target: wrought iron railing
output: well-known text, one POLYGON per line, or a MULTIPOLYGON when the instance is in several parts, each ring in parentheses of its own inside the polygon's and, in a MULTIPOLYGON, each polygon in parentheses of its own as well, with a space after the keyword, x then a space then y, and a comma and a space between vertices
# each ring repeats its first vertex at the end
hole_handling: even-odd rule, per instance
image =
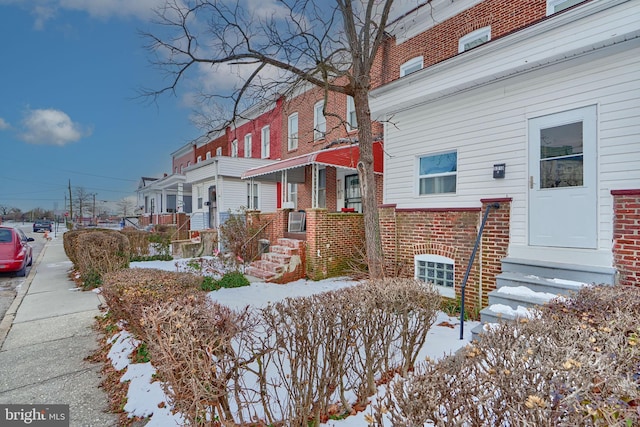
POLYGON ((260 241, 272 235, 273 235, 273 224, 276 218, 274 217, 264 224, 246 241, 241 245, 242 258, 247 265, 266 252, 262 246, 260 241))
POLYGON ((481 238, 491 208, 497 209, 501 208, 499 203, 493 203, 487 205, 477 236, 475 243, 461 286, 461 298, 460 321, 460 340, 463 340, 465 311, 465 296, 466 286, 469 276, 481 238))

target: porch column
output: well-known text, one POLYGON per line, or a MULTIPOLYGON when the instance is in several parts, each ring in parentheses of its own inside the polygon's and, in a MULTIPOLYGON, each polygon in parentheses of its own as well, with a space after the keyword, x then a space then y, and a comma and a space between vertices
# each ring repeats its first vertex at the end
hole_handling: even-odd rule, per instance
POLYGON ((167 212, 166 211, 167 201, 166 197, 167 197, 166 191, 167 190, 163 189, 161 191, 161 198, 160 205, 159 214, 167 212))
POLYGON ((282 172, 281 170, 281 197, 282 203, 288 202, 289 201, 288 196, 288 172, 287 170, 283 170, 282 172))
POLYGON ((312 163, 312 208, 318 208, 318 165, 314 163, 313 165, 312 163))
POLYGON ((177 194, 176 207, 176 211, 180 213, 184 212, 183 192, 183 183, 178 183, 177 194))

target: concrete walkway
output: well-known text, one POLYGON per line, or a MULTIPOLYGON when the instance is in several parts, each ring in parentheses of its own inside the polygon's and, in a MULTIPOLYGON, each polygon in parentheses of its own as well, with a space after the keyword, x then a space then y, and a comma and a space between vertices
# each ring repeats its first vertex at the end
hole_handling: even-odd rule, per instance
POLYGON ((67 276, 72 264, 66 256, 61 237, 47 243, 18 293, 16 298, 0 324, 0 404, 70 404, 70 426, 118 426, 117 416, 106 412, 108 405, 107 395, 99 386, 101 380, 100 365, 83 360, 98 348, 98 335, 92 328, 101 300, 96 292, 81 292, 67 276))

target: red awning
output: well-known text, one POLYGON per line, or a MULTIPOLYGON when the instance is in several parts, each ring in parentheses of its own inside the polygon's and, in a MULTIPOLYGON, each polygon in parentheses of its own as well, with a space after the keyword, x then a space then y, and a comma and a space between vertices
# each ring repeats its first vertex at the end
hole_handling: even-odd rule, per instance
MULTIPOLYGON (((263 166, 250 169, 243 173, 242 179, 262 177, 265 179, 274 178, 274 174, 284 171, 303 167, 309 165, 315 164, 355 170, 359 159, 359 146, 356 144, 327 149, 314 152, 279 161, 263 166)), ((383 149, 381 140, 373 143, 374 167, 374 173, 383 173, 383 149)))

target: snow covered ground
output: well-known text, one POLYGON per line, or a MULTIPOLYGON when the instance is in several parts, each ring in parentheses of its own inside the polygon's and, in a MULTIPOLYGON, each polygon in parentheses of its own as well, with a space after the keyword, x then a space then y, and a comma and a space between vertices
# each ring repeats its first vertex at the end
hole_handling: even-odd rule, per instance
MULTIPOLYGON (((130 381, 127 403, 124 409, 132 416, 151 417, 147 427, 162 426, 178 426, 183 424, 179 416, 171 414, 171 408, 159 383, 153 380, 154 368, 150 363, 132 364, 128 357, 137 347, 137 341, 126 331, 122 331, 108 339, 112 345, 109 356, 115 369, 124 373, 120 381, 130 381)), ((256 282, 247 287, 219 290, 209 295, 217 302, 235 309, 247 306, 263 307, 269 303, 289 297, 305 296, 353 285, 357 283, 347 278, 333 278, 319 281, 300 280, 283 285, 260 282, 256 282)), ((440 312, 428 335, 426 343, 421 350, 418 360, 430 359, 435 360, 453 353, 471 341, 471 330, 479 322, 465 322, 464 327, 465 335, 463 340, 459 339, 459 319, 450 317, 440 312)), ((131 263, 131 268, 154 268, 172 271, 180 269, 189 260, 179 260, 176 267, 176 261, 159 261, 136 263, 131 263)), ((359 427, 368 425, 364 418, 370 411, 365 411, 341 420, 328 422, 325 426, 346 427, 359 427)))

